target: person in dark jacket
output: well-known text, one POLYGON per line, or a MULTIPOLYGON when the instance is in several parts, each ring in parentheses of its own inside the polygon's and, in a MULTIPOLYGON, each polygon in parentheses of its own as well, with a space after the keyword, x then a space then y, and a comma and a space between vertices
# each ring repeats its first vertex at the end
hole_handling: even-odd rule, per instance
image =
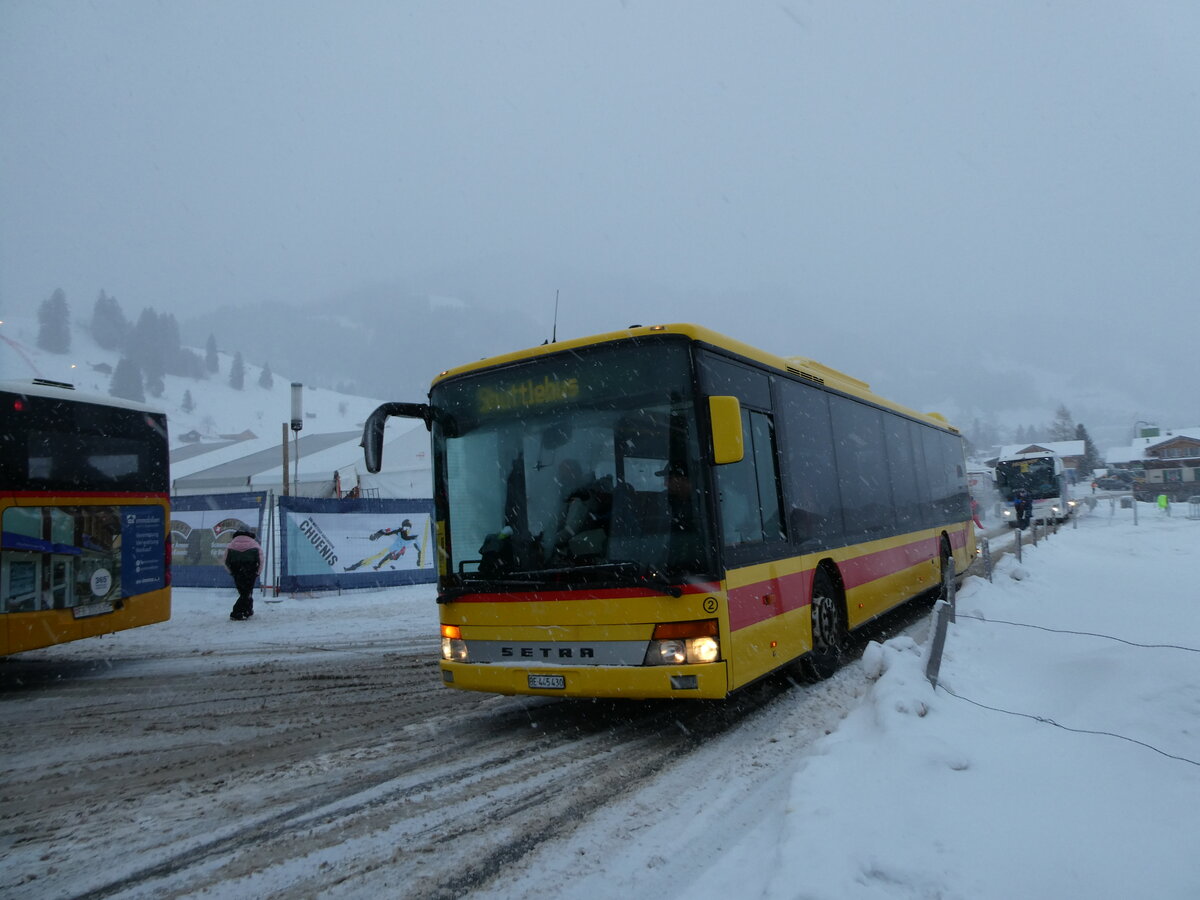
POLYGON ((1014 493, 1014 505, 1017 521, 1017 527, 1023 531, 1029 527, 1033 510, 1033 500, 1027 489, 1021 488, 1014 493))
POLYGON ((239 596, 229 617, 233 620, 245 620, 253 616, 253 588, 263 566, 263 551, 252 532, 239 530, 234 535, 227 546, 224 558, 224 564, 233 578, 239 596))

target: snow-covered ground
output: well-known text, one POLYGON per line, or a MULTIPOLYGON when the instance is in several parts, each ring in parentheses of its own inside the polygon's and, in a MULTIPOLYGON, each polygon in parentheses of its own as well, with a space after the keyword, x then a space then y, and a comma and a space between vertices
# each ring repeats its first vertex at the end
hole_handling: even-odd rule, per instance
MULTIPOLYGON (((950 627, 937 690, 925 679, 926 627, 875 645, 829 683, 794 689, 672 764, 641 786, 588 813, 576 829, 539 845, 475 892, 480 897, 878 898, 1200 897, 1196 817, 1200 804, 1200 591, 1196 569, 1200 524, 1177 507, 1170 518, 1141 503, 1138 518, 1105 500, 1072 527, 999 563, 992 582, 969 577, 958 595, 958 621, 950 627), (847 710, 844 718, 821 716, 833 691, 847 710)), ((224 622, 230 591, 178 590, 172 622, 95 640, 125 660, 143 656, 149 665, 205 666, 217 627, 221 652, 270 654, 280 646, 342 648, 379 638, 417 638, 435 633, 436 611, 429 586, 258 603, 256 618, 245 624, 224 622), (197 648, 181 662, 180 647, 197 648)), ((340 895, 366 896, 404 883, 405 873, 382 868, 340 895)), ((94 659, 97 643, 83 642, 36 652, 44 659, 94 659)), ((204 896, 246 896, 244 880, 204 896)), ((285 883, 272 896, 290 896, 285 883)))
MULTIPOLYGON (((1177 506, 1169 519, 1144 502, 1135 527, 1132 512, 1105 501, 1047 542, 1000 560, 992 582, 969 578, 957 596, 958 621, 950 627, 936 691, 925 678, 925 646, 905 636, 871 647, 856 667, 869 688, 837 730, 796 754, 764 717, 787 715, 786 704, 702 749, 650 791, 608 808, 571 838, 542 849, 501 895, 534 897, 538 885, 555 884, 561 897, 637 896, 651 871, 666 867, 677 879, 651 895, 695 898, 1063 898, 1200 898, 1197 811, 1200 805, 1200 523, 1177 506), (767 755, 788 759, 776 777, 747 789, 743 777, 767 755)), ((789 699, 802 707, 803 691, 789 699)))

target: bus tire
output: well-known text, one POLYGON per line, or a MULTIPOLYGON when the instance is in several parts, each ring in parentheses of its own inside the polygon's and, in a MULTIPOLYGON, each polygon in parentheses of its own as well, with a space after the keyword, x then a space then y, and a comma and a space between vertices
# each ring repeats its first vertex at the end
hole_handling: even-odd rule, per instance
POLYGON ((802 661, 802 671, 809 680, 817 681, 829 678, 840 668, 847 643, 845 608, 841 593, 834 579, 826 568, 818 567, 815 571, 810 605, 812 629, 812 648, 802 661))

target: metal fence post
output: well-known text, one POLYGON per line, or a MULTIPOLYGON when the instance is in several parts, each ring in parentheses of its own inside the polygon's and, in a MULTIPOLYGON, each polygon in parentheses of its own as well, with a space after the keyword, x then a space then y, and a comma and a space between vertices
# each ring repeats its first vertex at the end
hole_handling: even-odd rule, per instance
POLYGON ((943 595, 950 607, 950 621, 955 622, 956 600, 956 566, 955 561, 952 556, 948 561, 948 566, 945 575, 945 581, 943 591, 943 595))
POLYGON ((949 604, 944 600, 939 600, 935 608, 934 633, 926 668, 926 676, 932 686, 936 690, 941 659, 942 658, 949 618, 948 612, 949 604))
POLYGON ((1018 562, 1022 561, 1022 533, 1019 527, 1016 531, 1014 544, 1016 557, 1018 562))

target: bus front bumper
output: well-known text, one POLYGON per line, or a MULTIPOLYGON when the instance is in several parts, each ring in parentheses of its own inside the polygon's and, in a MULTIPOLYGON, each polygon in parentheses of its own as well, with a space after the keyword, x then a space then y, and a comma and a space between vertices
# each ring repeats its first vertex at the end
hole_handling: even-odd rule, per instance
POLYGON ((725 662, 700 665, 665 666, 535 666, 500 664, 476 664, 442 661, 440 665, 444 684, 459 689, 514 695, 518 694, 598 698, 655 699, 721 699, 728 695, 727 673, 725 662))

